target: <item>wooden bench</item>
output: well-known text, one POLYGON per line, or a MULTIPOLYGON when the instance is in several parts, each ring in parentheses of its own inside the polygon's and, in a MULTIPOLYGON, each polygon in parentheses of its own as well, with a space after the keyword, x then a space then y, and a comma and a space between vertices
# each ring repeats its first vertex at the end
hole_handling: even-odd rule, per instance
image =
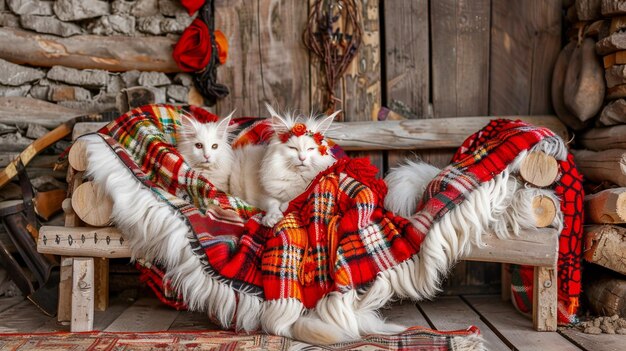
MULTIPOLYGON (((130 257, 130 248, 122 233, 115 228, 106 226, 109 218, 99 218, 99 207, 92 207, 90 214, 101 227, 84 226, 70 202, 67 198, 64 208, 66 212, 65 227, 43 226, 40 231, 38 241, 38 251, 42 253, 61 255, 61 278, 59 296, 58 321, 70 321, 71 332, 90 331, 93 327, 94 309, 105 310, 108 304, 108 258, 130 257)), ((556 229, 539 228, 522 232, 518 237, 506 240, 498 239, 494 234, 483 234, 482 238, 485 246, 475 247, 461 259, 467 260, 529 265, 534 266, 533 327, 539 331, 555 331, 557 326, 557 279, 556 270, 559 234, 556 229)), ((372 123, 360 122, 337 123, 338 128, 329 135, 347 150, 403 150, 430 149, 438 147, 457 148, 466 137, 486 125, 492 117, 463 117, 451 119, 388 121, 372 123)), ((82 154, 73 148, 70 154, 70 168, 68 172, 68 199, 73 197, 74 193, 83 182, 84 160, 72 156, 82 154)), ((567 131, 555 116, 534 116, 520 118, 535 125, 546 126, 565 138, 567 131)), ((102 127, 102 123, 84 123, 75 125, 74 138, 102 127)), ((503 298, 508 298, 510 291, 510 279, 503 273, 503 298)))

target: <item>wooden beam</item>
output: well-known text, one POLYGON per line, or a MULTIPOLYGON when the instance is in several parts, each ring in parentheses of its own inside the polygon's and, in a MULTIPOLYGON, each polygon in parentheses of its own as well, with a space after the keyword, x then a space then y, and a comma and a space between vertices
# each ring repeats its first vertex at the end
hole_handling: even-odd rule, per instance
POLYGON ((79 116, 85 115, 85 112, 68 108, 41 100, 24 97, 0 97, 0 123, 11 124, 16 124, 25 127, 30 123, 38 124, 47 128, 54 128, 66 121, 79 116))
POLYGON ((94 304, 94 288, 93 284, 94 278, 94 267, 93 258, 89 257, 77 257, 73 259, 73 266, 72 302, 71 313, 72 317, 71 324, 71 332, 78 332, 91 331, 93 328, 94 304))
POLYGON ((626 229, 624 228, 612 225, 593 225, 584 227, 585 234, 584 251, 584 260, 594 263, 622 274, 626 274, 626 229))
POLYGON ((28 64, 33 66, 50 67, 58 65, 80 69, 99 69, 118 72, 132 70, 170 72, 179 72, 180 70, 172 58, 172 49, 177 39, 163 36, 145 37, 78 35, 66 38, 27 31, 14 28, 2 27, 0 31, 0 58, 18 64, 28 64))
POLYGON ((622 149, 613 149, 598 152, 587 150, 571 150, 575 157, 576 164, 581 173, 589 180, 599 183, 606 181, 616 184, 622 187, 626 187, 626 150, 622 149))
POLYGON ((557 331, 557 277, 554 267, 534 267, 534 276, 533 305, 533 328, 538 331, 557 331))
POLYGON ((608 224, 619 223, 626 223, 626 188, 615 188, 601 191, 595 194, 585 196, 584 202, 585 206, 586 223, 608 224))
POLYGON ((60 273, 59 292, 57 316, 57 321, 62 323, 69 324, 71 321, 72 276, 73 258, 64 256, 60 260, 60 273))
POLYGON ((621 65, 626 64, 626 51, 617 51, 619 52, 612 53, 603 57, 603 61, 604 67, 606 70, 614 65, 621 65))
POLYGON ((124 239, 122 234, 116 228, 112 227, 95 228, 91 227, 72 227, 50 226, 44 226, 40 229, 37 247, 38 252, 69 256, 84 256, 113 258, 130 257, 131 253, 128 241, 124 239))
POLYGON ((559 233, 554 229, 543 228, 541 229, 531 229, 523 231, 518 235, 505 240, 500 239, 494 234, 485 233, 481 237, 485 245, 481 247, 473 246, 471 252, 460 258, 464 260, 522 264, 537 266, 553 267, 556 265, 558 254, 558 239, 559 233))
MULTIPOLYGON (((326 134, 346 150, 399 150, 453 148, 458 148, 467 137, 487 125, 489 121, 498 117, 457 117, 455 118, 447 118, 395 121, 334 123, 333 130, 326 134)), ((519 119, 528 123, 550 129, 567 141, 567 129, 556 116, 512 116, 503 118, 519 119)))

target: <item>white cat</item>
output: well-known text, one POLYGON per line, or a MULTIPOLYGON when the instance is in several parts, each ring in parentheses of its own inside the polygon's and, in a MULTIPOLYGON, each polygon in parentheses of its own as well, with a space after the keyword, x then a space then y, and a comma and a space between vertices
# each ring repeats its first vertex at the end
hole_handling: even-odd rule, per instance
POLYGON ((193 118, 183 115, 181 119, 181 128, 177 148, 180 153, 189 165, 199 171, 215 186, 219 189, 225 192, 229 192, 229 180, 234 157, 233 151, 230 144, 231 134, 232 129, 229 125, 231 120, 232 112, 230 115, 218 122, 214 122, 202 123, 193 118))
POLYGON ((335 163, 335 158, 331 155, 328 144, 322 135, 327 131, 338 111, 327 117, 317 120, 311 117, 301 120, 300 116, 294 118, 288 115, 283 118, 277 114, 271 106, 266 105, 271 117, 271 122, 275 132, 270 141, 269 145, 250 145, 234 150, 235 160, 232 170, 231 185, 231 193, 266 211, 262 224, 271 227, 283 218, 283 211, 287 209, 289 202, 303 192, 311 182, 319 173, 335 163))

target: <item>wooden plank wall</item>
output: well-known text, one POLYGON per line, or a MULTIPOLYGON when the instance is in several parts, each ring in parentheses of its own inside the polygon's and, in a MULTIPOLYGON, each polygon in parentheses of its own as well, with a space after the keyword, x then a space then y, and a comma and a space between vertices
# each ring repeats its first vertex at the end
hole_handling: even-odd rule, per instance
MULTIPOLYGON (((438 118, 477 115, 552 114, 549 89, 552 69, 561 45, 561 0, 359 0, 360 12, 364 32, 362 47, 335 92, 346 121, 376 121, 379 107, 386 106, 410 119, 438 118)), ((216 112, 223 115, 237 108, 236 116, 266 116, 262 103, 269 102, 282 109, 322 111, 319 61, 310 55, 302 43, 302 33, 308 17, 308 6, 315 1, 262 0, 216 0, 216 27, 227 35, 230 46, 228 63, 218 69, 218 80, 231 88, 231 94, 217 105, 216 112)), ((500 265, 473 262, 459 264, 447 286, 453 292, 472 292, 498 288, 500 265)), ((412 153, 408 152, 367 153, 383 173, 412 153)), ((420 150, 419 156, 439 167, 448 165, 454 150, 420 150)))

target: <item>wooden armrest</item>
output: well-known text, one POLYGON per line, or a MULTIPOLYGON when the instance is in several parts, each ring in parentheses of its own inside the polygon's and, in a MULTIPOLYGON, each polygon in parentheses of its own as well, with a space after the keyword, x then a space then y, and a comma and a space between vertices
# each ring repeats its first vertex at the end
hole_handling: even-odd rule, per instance
POLYGON ((37 247, 38 252, 42 253, 69 256, 82 256, 111 258, 130 257, 131 253, 130 247, 127 240, 124 239, 122 234, 115 227, 103 227, 99 228, 85 227, 43 226, 39 232, 37 247))

